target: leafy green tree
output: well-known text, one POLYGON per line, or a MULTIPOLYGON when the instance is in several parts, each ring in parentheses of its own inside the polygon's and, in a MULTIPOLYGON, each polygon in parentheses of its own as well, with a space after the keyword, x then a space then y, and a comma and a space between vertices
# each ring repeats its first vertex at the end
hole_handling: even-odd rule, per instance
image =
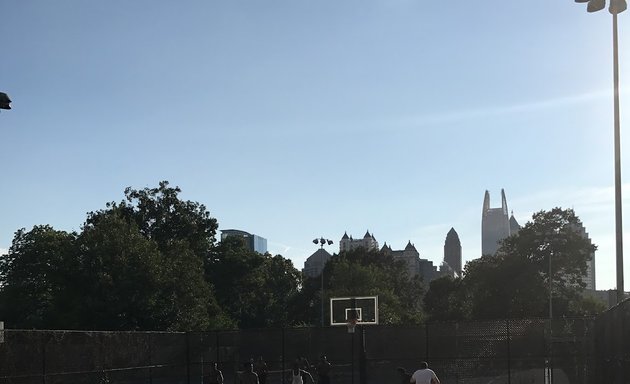
POLYGON ((460 278, 455 278, 448 276, 444 276, 430 282, 428 291, 423 298, 424 308, 430 321, 450 321, 467 319, 470 315, 470 309, 466 292, 463 288, 463 280, 460 278))
MULTIPOLYGON (((112 216, 124 221, 135 234, 152 246, 158 257, 153 259, 156 266, 154 280, 158 285, 154 292, 155 297, 146 298, 157 306, 151 313, 152 329, 195 330, 230 326, 231 323, 219 306, 215 298, 212 284, 204 278, 209 255, 215 244, 215 236, 218 225, 215 219, 210 216, 204 205, 194 202, 181 200, 179 187, 172 188, 167 181, 162 181, 157 188, 146 188, 142 190, 125 189, 126 199, 119 203, 111 202, 106 205, 106 209, 89 213, 83 230, 101 227, 102 222, 108 222, 112 216)), ((152 287, 148 282, 145 287, 152 287)))
MULTIPOLYGON (((302 273, 301 278, 301 283, 298 291, 291 301, 289 308, 291 315, 292 325, 321 325, 321 311, 322 309, 321 300, 324 300, 324 314, 325 324, 328 320, 330 315, 327 303, 327 298, 331 295, 327 294, 322 298, 321 293, 321 276, 312 278, 302 273)), ((328 282, 329 278, 328 275, 330 271, 327 263, 324 270, 324 277, 328 282)))
POLYGON ((129 188, 125 191, 126 199, 119 203, 108 203, 105 209, 89 213, 80 234, 56 231, 48 226, 37 226, 28 232, 23 229, 17 232, 9 253, 0 257, 0 306, 4 319, 14 327, 135 330, 202 330, 228 326, 232 324, 217 304, 212 285, 205 278, 205 268, 210 252, 215 245, 216 222, 201 204, 178 199, 179 188, 171 188, 163 181, 158 188, 137 191, 129 188))
POLYGON ((89 213, 87 223, 90 224, 99 219, 101 213, 106 213, 111 210, 119 210, 127 220, 135 222, 140 232, 148 239, 155 241, 160 251, 164 252, 173 241, 186 241, 190 250, 204 261, 215 244, 215 238, 218 225, 216 219, 212 218, 204 205, 196 202, 180 200, 179 194, 182 190, 178 187, 170 187, 168 181, 162 181, 157 188, 147 188, 140 190, 136 190, 129 187, 125 189, 125 199, 119 203, 111 202, 107 204, 105 210, 89 213))
POLYGON ((159 299, 161 311, 165 323, 162 329, 173 330, 202 330, 231 327, 232 323, 217 302, 212 284, 205 280, 203 261, 188 248, 188 242, 179 241, 170 244, 164 254, 165 262, 163 263, 165 270, 163 276, 163 288, 160 292, 159 299))
POLYGON ((547 304, 543 278, 535 265, 526 259, 509 256, 491 256, 487 255, 466 264, 464 278, 461 286, 467 302, 470 307, 470 318, 477 319, 517 318, 530 317, 542 317, 547 304))
POLYGON ((58 231, 47 225, 33 227, 29 232, 22 228, 16 232, 8 254, 0 256, 0 311, 4 320, 14 328, 39 328, 62 327, 68 323, 67 313, 75 293, 74 287, 76 264, 76 233, 58 231))
POLYGON ((254 328, 271 326, 290 325, 294 322, 290 316, 300 285, 301 276, 299 271, 294 268, 292 262, 280 256, 263 255, 249 250, 244 246, 242 239, 230 236, 223 240, 212 253, 207 270, 207 279, 212 282, 216 288, 216 294, 221 306, 239 328, 254 328))
POLYGON ((242 240, 234 236, 228 236, 213 251, 206 269, 206 279, 214 284, 216 296, 221 307, 234 322, 236 326, 243 327, 253 326, 256 316, 256 295, 262 284, 259 275, 253 272, 263 265, 263 260, 256 253, 246 249, 242 240))
POLYGON ((79 238, 80 250, 80 268, 81 284, 84 293, 80 304, 82 316, 80 328, 115 330, 150 330, 161 329, 165 324, 159 321, 158 297, 163 285, 164 262, 156 244, 142 235, 135 223, 126 221, 116 210, 101 214, 94 224, 86 224, 79 238))
POLYGON ((263 256, 265 260, 260 272, 264 278, 263 292, 266 292, 260 311, 264 319, 266 317, 265 326, 282 326, 295 325, 296 322, 294 316, 295 312, 291 311, 294 307, 300 288, 300 284, 302 277, 300 272, 293 265, 292 261, 279 255, 273 256, 268 254, 263 256))
POLYGON ((472 318, 541 317, 548 317, 549 291, 550 285, 553 298, 553 316, 572 315, 582 313, 581 304, 584 300, 582 294, 585 285, 582 280, 586 273, 587 263, 596 247, 578 232, 580 222, 572 209, 555 208, 550 211, 542 211, 535 213, 530 221, 516 234, 504 240, 496 255, 483 257, 466 264, 463 287, 469 297, 472 318))
POLYGON ((81 325, 93 329, 148 330, 202 330, 223 325, 222 314, 203 273, 203 261, 190 250, 186 241, 172 240, 161 253, 155 241, 141 233, 135 222, 126 220, 118 207, 107 212, 100 212, 98 218, 85 225, 80 238, 83 284, 85 291, 82 308, 86 309, 81 325))
POLYGON ((329 276, 325 281, 327 294, 325 298, 349 296, 379 296, 379 321, 383 324, 417 324, 423 320, 423 315, 421 298, 424 292, 424 286, 419 278, 409 276, 404 262, 395 260, 392 256, 376 251, 369 251, 361 248, 332 256, 324 272, 329 276))
POLYGON ((577 316, 594 316, 606 311, 607 307, 605 303, 602 300, 586 295, 577 300, 573 301, 569 304, 569 311, 577 316))

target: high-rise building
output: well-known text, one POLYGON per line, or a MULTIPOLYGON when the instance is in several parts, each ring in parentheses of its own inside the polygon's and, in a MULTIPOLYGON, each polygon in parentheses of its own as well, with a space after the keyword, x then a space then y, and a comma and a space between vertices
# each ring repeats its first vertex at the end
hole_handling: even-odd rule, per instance
POLYGON ((340 252, 348 251, 356 249, 361 247, 367 250, 379 250, 379 245, 375 238, 373 234, 370 234, 368 230, 362 239, 354 239, 345 232, 339 243, 340 245, 340 252))
POLYGON ((242 239, 245 245, 249 250, 257 252, 263 254, 267 253, 267 239, 241 230, 233 229, 227 229, 221 231, 221 239, 222 241, 229 236, 236 236, 242 239))
POLYGON ((513 210, 509 220, 510 230, 510 235, 513 235, 519 232, 521 228, 520 224, 518 223, 513 214, 513 210))
POLYGON ((512 234, 518 232, 520 226, 513 215, 508 218, 508 209, 504 190, 502 188, 501 193, 502 203, 500 208, 490 208, 490 195, 486 189, 485 193, 482 212, 482 255, 494 255, 500 246, 500 241, 508 237, 512 234))
POLYGON ((458 276, 461 276, 462 268, 462 249, 461 245, 460 240, 456 231, 452 227, 446 237, 444 247, 444 263, 448 265, 454 273, 455 272, 458 276))
MULTIPOLYGON (((587 270, 585 275, 582 280, 586 285, 585 290, 596 291, 595 264, 595 253, 594 251, 590 253, 591 259, 587 263, 587 270)), ((580 221, 575 228, 578 234, 587 240, 589 244, 592 244, 591 240, 588 235, 584 226, 580 221)))
POLYGON ((325 266, 328 261, 332 256, 324 248, 320 248, 305 260, 303 272, 309 277, 315 277, 320 276, 325 266))

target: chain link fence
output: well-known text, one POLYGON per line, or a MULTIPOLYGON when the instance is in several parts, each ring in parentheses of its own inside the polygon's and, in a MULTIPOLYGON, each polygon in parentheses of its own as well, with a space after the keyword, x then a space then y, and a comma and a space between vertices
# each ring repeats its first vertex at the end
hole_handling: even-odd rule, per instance
POLYGON ((627 369, 630 349, 629 330, 624 325, 630 318, 630 307, 626 303, 597 318, 557 319, 526 319, 446 323, 430 323, 419 326, 357 326, 355 333, 349 333, 346 327, 264 329, 254 330, 177 333, 149 332, 103 332, 4 330, 4 340, 0 345, 0 384, 71 384, 95 383, 200 384, 211 363, 217 362, 224 375, 226 384, 237 384, 243 362, 263 357, 269 369, 267 384, 286 384, 291 382, 290 368, 297 357, 305 357, 315 366, 321 354, 326 354, 333 365, 331 380, 333 384, 397 384, 402 382, 395 368, 402 367, 412 373, 421 361, 428 361, 443 383, 515 383, 539 384, 554 383, 623 383, 615 377, 627 369))
POLYGON ((626 299, 597 318, 595 322, 592 343, 593 354, 596 358, 592 362, 592 375, 595 379, 593 383, 601 383, 626 384, 630 382, 630 299, 626 299))

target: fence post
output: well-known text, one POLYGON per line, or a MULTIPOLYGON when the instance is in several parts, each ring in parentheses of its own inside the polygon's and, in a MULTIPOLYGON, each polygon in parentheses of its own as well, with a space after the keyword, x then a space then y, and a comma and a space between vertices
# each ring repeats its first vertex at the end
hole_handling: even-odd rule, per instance
POLYGON ((206 349, 205 346, 205 337, 206 333, 204 332, 200 332, 199 335, 199 359, 200 359, 199 363, 200 367, 200 378, 201 378, 200 382, 203 383, 204 379, 204 357, 206 349))
POLYGON ((460 383, 460 370, 459 368, 461 365, 459 346, 459 322, 455 322, 455 354, 456 368, 457 366, 456 373, 456 383, 460 383))
POLYGON ((42 384, 46 384, 46 349, 47 339, 46 334, 47 333, 43 332, 41 333, 42 337, 42 342, 41 340, 42 346, 41 350, 42 356, 42 384))
POLYGON ((508 384, 511 384, 511 352, 510 331, 510 320, 506 318, 507 339, 507 355, 508 379, 508 384))
POLYGON ((152 377, 153 363, 152 352, 153 354, 152 341, 152 333, 148 333, 148 350, 149 370, 149 383, 152 384, 153 382, 152 377))
POLYGON ((355 332, 351 333, 351 383, 354 384, 354 369, 355 371, 354 362, 354 343, 354 333, 355 332))
POLYGON ((215 331, 215 362, 219 363, 220 361, 219 342, 219 330, 215 331))
POLYGON ((360 325, 361 339, 360 358, 359 363, 360 367, 360 379, 359 377, 360 384, 366 384, 367 378, 367 356, 365 344, 365 327, 362 325, 360 325))
POLYGON ((429 323, 425 323, 425 360, 427 361, 431 360, 429 358, 429 323))
POLYGON ((282 370, 282 383, 285 383, 285 328, 284 325, 281 329, 281 350, 282 358, 281 362, 282 370))
POLYGON ((190 384, 190 347, 189 336, 189 332, 185 332, 186 353, 186 364, 187 380, 187 384, 190 384))

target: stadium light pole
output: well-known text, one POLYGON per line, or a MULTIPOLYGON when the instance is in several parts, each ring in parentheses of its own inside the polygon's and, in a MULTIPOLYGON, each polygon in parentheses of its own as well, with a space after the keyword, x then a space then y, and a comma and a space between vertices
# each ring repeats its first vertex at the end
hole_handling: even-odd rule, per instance
POLYGON ((553 252, 554 251, 550 250, 549 255, 549 261, 548 265, 549 273, 548 281, 549 289, 549 313, 550 325, 553 317, 552 296, 552 260, 553 252))
POLYGON ((559 232, 559 228, 555 228, 550 231, 543 234, 544 236, 538 250, 546 252, 548 259, 548 296, 549 294, 548 302, 549 332, 548 355, 546 360, 545 383, 549 384, 553 383, 553 309, 553 290, 552 267, 552 259, 554 256, 554 250, 555 244, 559 241, 558 236, 559 232))
MULTIPOLYGON (((325 322, 324 317, 324 267, 323 252, 320 252, 320 257, 321 271, 320 275, 321 285, 320 291, 321 299, 320 297, 321 305, 320 311, 321 313, 321 327, 324 327, 325 322)), ((318 239, 314 239, 313 242, 315 245, 319 244, 321 249, 323 250, 324 245, 332 245, 334 241, 321 237, 318 239)))
POLYGON ((548 289, 548 315, 551 325, 551 321, 553 317, 553 304, 552 273, 552 259, 554 256, 554 243, 558 234, 558 230, 555 229, 551 231, 544 233, 541 244, 539 247, 539 250, 546 253, 548 260, 548 283, 547 281, 548 289))
MULTIPOLYGON (((613 42, 613 72, 614 94, 614 148, 615 170, 615 217, 616 239, 616 267, 617 289, 617 304, 622 301, 624 294, 623 249, 622 210, 621 175, 620 140, 619 87, 618 38, 617 15, 627 9, 627 5, 626 0, 609 0, 609 11, 612 16, 613 42)), ((590 13, 602 10, 606 4, 606 0, 574 0, 578 3, 588 3, 587 10, 590 13)))

